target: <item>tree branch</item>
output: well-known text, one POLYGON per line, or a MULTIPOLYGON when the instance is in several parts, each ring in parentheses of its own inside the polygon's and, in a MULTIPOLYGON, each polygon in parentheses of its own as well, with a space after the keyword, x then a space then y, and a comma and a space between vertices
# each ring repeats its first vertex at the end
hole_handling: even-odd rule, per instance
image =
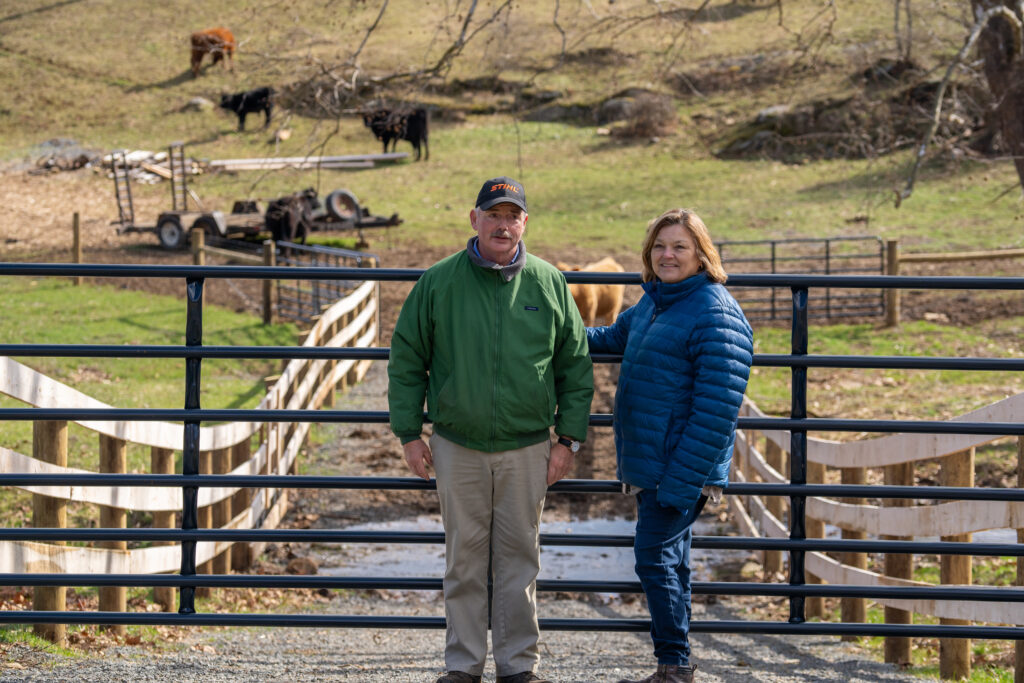
POLYGON ((981 13, 964 44, 948 67, 937 92, 930 125, 917 149, 915 160, 908 177, 906 185, 902 191, 896 191, 895 208, 899 208, 904 200, 911 196, 918 172, 935 132, 939 126, 942 105, 945 92, 954 71, 977 41, 982 31, 995 16, 1004 16, 1013 29, 1017 56, 1021 54, 1022 42, 1021 38, 1024 27, 1014 12, 1005 6, 996 6, 981 13))
POLYGON ((358 68, 358 58, 372 33, 378 26, 384 14, 390 0, 384 0, 381 6, 380 11, 372 25, 367 29, 359 46, 351 56, 349 61, 354 67, 358 68))

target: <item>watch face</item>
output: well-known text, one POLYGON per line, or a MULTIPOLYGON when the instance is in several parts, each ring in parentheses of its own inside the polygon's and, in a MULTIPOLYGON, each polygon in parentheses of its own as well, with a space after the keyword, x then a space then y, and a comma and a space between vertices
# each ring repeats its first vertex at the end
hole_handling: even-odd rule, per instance
POLYGON ((570 448, 573 453, 575 453, 579 451, 581 446, 580 442, 575 440, 571 442, 570 448))

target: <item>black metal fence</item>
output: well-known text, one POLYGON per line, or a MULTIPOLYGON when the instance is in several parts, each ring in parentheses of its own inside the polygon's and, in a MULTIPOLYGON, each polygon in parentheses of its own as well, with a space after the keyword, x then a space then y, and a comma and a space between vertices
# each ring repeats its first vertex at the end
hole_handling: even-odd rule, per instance
MULTIPOLYGON (((310 280, 300 277, 277 280, 277 313, 280 319, 307 322, 321 313, 324 306, 332 304, 347 295, 366 278, 310 280)), ((297 268, 330 267, 344 269, 364 267, 379 264, 379 257, 365 252, 317 245, 306 245, 287 242, 277 242, 277 264, 297 268)))
MULTIPOLYGON (((352 292, 364 279, 309 280, 289 274, 289 278, 274 280, 276 291, 274 309, 279 320, 308 323, 321 313, 323 309, 352 292)), ((274 243, 274 256, 276 265, 297 268, 319 267, 348 268, 374 267, 380 264, 379 256, 366 252, 320 245, 308 245, 282 241, 274 243)), ((252 259, 263 256, 263 242, 223 238, 209 235, 205 237, 206 245, 240 253, 252 259)))
MULTIPOLYGON (((776 239, 769 240, 725 241, 715 243, 727 270, 745 273, 852 275, 881 275, 885 273, 885 246, 878 236, 854 236, 849 237, 776 239)), ((884 315, 884 295, 878 288, 819 287, 809 294, 810 317, 829 319, 864 318, 884 315)), ((742 306, 750 321, 789 320, 792 313, 787 287, 749 289, 740 287, 732 292, 742 306)))
MULTIPOLYGON (((431 489, 435 484, 414 478, 199 475, 199 424, 206 421, 387 423, 386 411, 203 409, 199 405, 201 361, 212 358, 270 358, 387 359, 387 348, 214 347, 202 345, 202 305, 204 281, 215 278, 294 279, 295 271, 269 267, 0 264, 0 276, 50 276, 159 277, 183 279, 186 296, 186 345, 171 346, 0 344, 0 355, 27 357, 157 357, 186 359, 185 409, 78 409, 0 408, 0 420, 123 420, 183 422, 182 475, 46 474, 0 473, 0 485, 181 486, 184 494, 180 529, 102 529, 0 528, 1 541, 170 541, 182 544, 180 575, 0 574, 0 586, 174 586, 180 589, 179 613, 0 611, 0 623, 230 625, 443 628, 443 617, 196 613, 194 597, 196 587, 259 587, 439 589, 440 578, 208 575, 196 574, 195 545, 200 541, 394 543, 442 543, 441 533, 325 530, 242 530, 197 528, 198 487, 431 489)), ((977 500, 1024 502, 1024 490, 917 486, 807 485, 807 433, 812 431, 893 432, 1024 435, 1024 423, 954 422, 807 418, 807 368, 895 368, 1024 371, 1024 359, 808 355, 811 290, 825 288, 896 288, 1024 291, 1024 278, 913 277, 793 275, 735 275, 730 278, 732 288, 789 288, 792 326, 791 354, 755 354, 754 365, 792 368, 792 397, 789 417, 740 418, 740 428, 790 432, 790 484, 738 483, 727 488, 727 495, 789 496, 792 510, 789 539, 695 536, 693 547, 712 549, 779 550, 789 552, 789 583, 696 582, 692 590, 698 594, 789 597, 789 621, 696 621, 693 632, 714 632, 1024 639, 1024 627, 837 623, 807 623, 803 603, 810 596, 1024 602, 1024 590, 1016 588, 898 587, 806 584, 804 556, 807 551, 854 552, 1022 557, 1024 544, 807 539, 805 525, 806 497, 811 496, 977 500)), ((417 270, 307 267, 301 275, 311 281, 355 280, 412 281, 422 273, 417 270)), ((541 619, 541 627, 550 630, 646 631, 650 622, 636 619, 541 619)), ((638 582, 551 580, 538 583, 541 591, 640 592, 638 582)), ((625 547, 633 545, 630 535, 543 534, 543 545, 625 547)), ((551 493, 614 494, 620 490, 616 481, 568 480, 551 487, 551 493)), ((567 273, 571 282, 638 284, 637 273, 567 273)), ((593 426, 611 426, 611 414, 591 415, 593 426)), ((597 362, 618 362, 619 357, 595 356, 597 362)))

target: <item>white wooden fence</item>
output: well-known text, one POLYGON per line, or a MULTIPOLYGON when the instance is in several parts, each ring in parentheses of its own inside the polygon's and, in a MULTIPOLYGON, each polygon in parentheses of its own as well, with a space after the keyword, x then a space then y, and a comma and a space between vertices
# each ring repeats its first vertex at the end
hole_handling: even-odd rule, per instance
MULTIPOLYGON (((180 570, 180 546, 176 544, 133 549, 78 547, 32 542, 0 542, 0 573, 162 573, 180 570)), ((210 461, 209 454, 234 455, 241 452, 249 457, 230 459, 234 469, 220 468, 216 471, 239 475, 293 473, 296 459, 310 427, 309 423, 231 423, 200 429, 201 460, 210 461), (254 453, 250 454, 254 434, 260 436, 254 453)), ((370 360, 291 359, 256 409, 317 409, 326 404, 332 405, 335 389, 359 381, 369 367, 370 360)), ((368 281, 346 297, 323 311, 303 340, 302 346, 377 346, 379 323, 379 283, 368 281)), ((24 486, 24 490, 53 499, 86 503, 123 510, 168 513, 182 510, 182 488, 130 487, 24 486)), ((258 489, 251 495, 237 487, 205 488, 199 490, 200 521, 204 512, 218 505, 231 507, 231 514, 218 528, 234 529, 275 528, 287 507, 286 490, 258 489), (235 504, 240 493, 247 499, 242 506, 235 504)), ((110 407, 7 357, 0 357, 0 393, 38 408, 106 408, 110 407)), ((169 423, 110 421, 75 422, 107 439, 151 447, 155 451, 181 451, 183 441, 183 426, 169 423)), ((0 446, 0 469, 14 473, 82 473, 86 471, 51 464, 0 446)), ((198 542, 195 559, 199 565, 229 552, 233 542, 198 542)), ((261 544, 247 544, 246 554, 250 559, 263 550, 261 544)))
MULTIPOLYGON (((911 539, 915 537, 953 537, 991 529, 1018 529, 1018 538, 1024 531, 1024 502, 954 501, 928 505, 912 504, 905 507, 885 507, 864 503, 859 504, 818 497, 807 498, 807 517, 843 530, 869 536, 911 539)), ((841 468, 846 471, 889 467, 954 456, 999 438, 988 435, 924 434, 906 434, 846 442, 807 438, 809 473, 818 465, 818 477, 808 476, 808 483, 820 483, 828 477, 824 468, 841 468)), ((788 483, 789 477, 777 469, 790 445, 789 432, 780 431, 740 432, 737 436, 733 480, 788 483), (767 457, 761 450, 774 452, 775 457, 767 457)), ((1018 602, 970 602, 924 599, 877 598, 872 601, 897 609, 944 618, 1024 626, 1024 610, 1018 602)), ((866 562, 847 564, 820 552, 806 552, 805 566, 808 573, 827 583, 888 586, 926 586, 930 584, 866 570, 866 562)), ((757 496, 729 496, 729 501, 744 535, 756 537, 789 538, 789 529, 783 520, 785 501, 757 496)), ((957 417, 951 421, 1016 422, 1024 412, 1024 394, 1020 394, 957 417)), ((740 415, 755 417, 765 417, 753 402, 746 400, 740 415)))

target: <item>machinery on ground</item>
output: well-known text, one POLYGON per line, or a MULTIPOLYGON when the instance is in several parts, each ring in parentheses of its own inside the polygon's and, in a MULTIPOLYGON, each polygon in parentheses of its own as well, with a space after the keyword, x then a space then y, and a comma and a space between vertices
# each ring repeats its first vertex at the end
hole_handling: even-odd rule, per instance
POLYGON ((322 205, 312 188, 271 201, 270 209, 264 210, 258 201, 250 200, 235 201, 231 213, 205 210, 198 196, 187 185, 183 142, 170 144, 168 159, 172 208, 159 214, 154 225, 136 225, 128 165, 125 150, 112 152, 112 163, 115 192, 119 214, 117 234, 153 232, 164 248, 173 250, 186 248, 190 230, 203 230, 207 236, 228 239, 274 239, 278 241, 304 241, 310 231, 357 231, 360 246, 367 244, 363 233, 365 229, 396 226, 402 223, 396 212, 389 217, 371 215, 367 207, 361 207, 353 194, 341 188, 328 194, 322 205), (189 208, 189 197, 193 199, 194 209, 189 208))

